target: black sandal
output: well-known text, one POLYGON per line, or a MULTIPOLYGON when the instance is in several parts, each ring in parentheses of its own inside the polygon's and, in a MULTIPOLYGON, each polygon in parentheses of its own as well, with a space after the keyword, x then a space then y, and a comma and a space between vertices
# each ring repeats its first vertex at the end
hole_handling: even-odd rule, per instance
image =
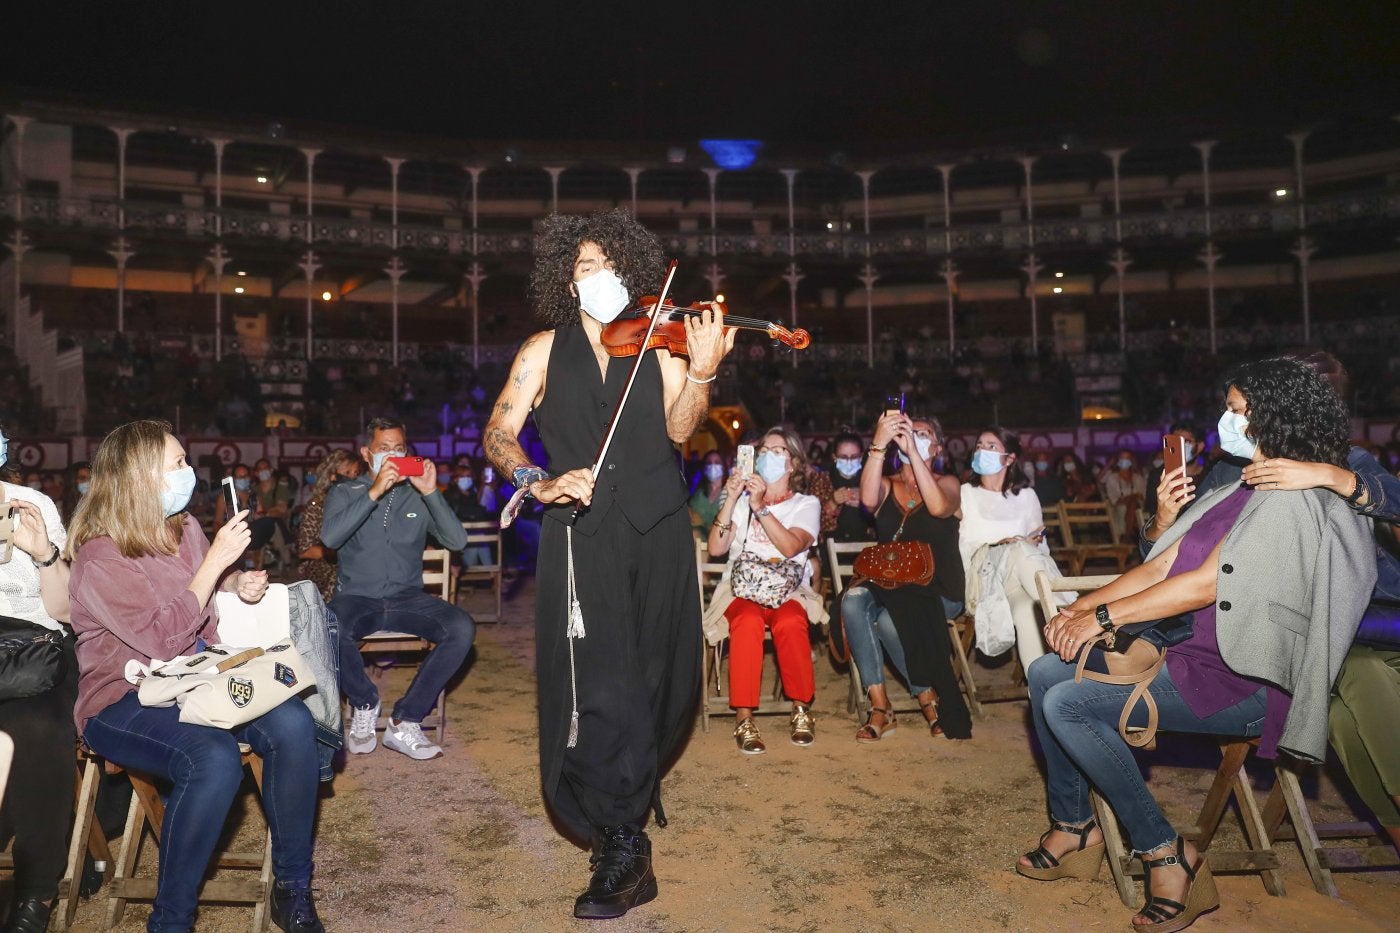
POLYGON ((1201 914, 1217 909, 1220 903, 1217 889, 1208 865, 1199 853, 1194 867, 1184 859, 1184 843, 1182 837, 1178 835, 1174 854, 1157 859, 1143 858, 1145 905, 1137 914, 1154 922, 1147 924, 1133 924, 1131 929, 1145 933, 1176 933, 1189 927, 1201 914), (1171 899, 1155 896, 1152 891, 1151 875, 1152 869, 1180 864, 1188 876, 1188 886, 1184 904, 1171 899))
POLYGON ((1088 823, 1079 827, 1052 820, 1052 829, 1041 836, 1039 846, 1025 855, 1031 866, 1024 866, 1017 862, 1016 870, 1019 874, 1036 880, 1049 881, 1069 877, 1092 880, 1099 875, 1105 854, 1105 846, 1102 841, 1093 845, 1086 845, 1088 835, 1098 825, 1092 818, 1088 823), (1043 846, 1051 831, 1058 831, 1079 836, 1079 845, 1076 849, 1057 858, 1043 846))

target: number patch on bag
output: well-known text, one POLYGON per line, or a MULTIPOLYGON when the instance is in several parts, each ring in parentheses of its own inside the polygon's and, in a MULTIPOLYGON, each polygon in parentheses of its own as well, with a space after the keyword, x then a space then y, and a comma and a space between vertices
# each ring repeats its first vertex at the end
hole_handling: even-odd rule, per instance
POLYGON ((290 667, 281 663, 276 663, 274 667, 274 679, 285 687, 290 688, 294 687, 298 682, 294 670, 290 667))
POLYGON ((251 679, 233 677, 228 680, 228 692, 231 700, 235 707, 244 708, 251 702, 254 694, 254 684, 251 679))

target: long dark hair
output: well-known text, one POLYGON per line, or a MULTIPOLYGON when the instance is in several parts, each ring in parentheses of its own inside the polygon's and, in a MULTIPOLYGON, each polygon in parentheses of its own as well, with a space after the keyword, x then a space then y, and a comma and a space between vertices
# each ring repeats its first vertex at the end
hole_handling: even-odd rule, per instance
MULTIPOLYGON (((983 433, 990 433, 997 437, 1004 447, 1006 453, 1015 455, 1016 459, 1013 463, 1006 464, 1006 472, 1001 495, 1009 497, 1018 494, 1020 490, 1028 487, 1031 482, 1020 465, 1022 450, 1019 435, 1000 426, 994 425, 982 429, 978 433, 978 438, 983 433)), ((978 487, 982 486, 982 475, 974 472, 969 484, 978 487)), ((973 454, 969 453, 969 461, 973 454)))
POLYGON ((550 328, 579 325, 579 299, 572 290, 573 272, 581 243, 596 242, 612 265, 634 301, 647 294, 658 294, 663 279, 664 259, 659 239, 639 223, 623 208, 583 215, 551 215, 543 221, 534 243, 534 264, 529 283, 531 303, 537 317, 550 328))
POLYGON ((1291 358, 1272 358, 1239 365, 1229 375, 1224 385, 1236 387, 1246 400, 1248 425, 1245 432, 1267 456, 1346 466, 1349 449, 1349 425, 1347 411, 1331 384, 1310 366, 1291 358))

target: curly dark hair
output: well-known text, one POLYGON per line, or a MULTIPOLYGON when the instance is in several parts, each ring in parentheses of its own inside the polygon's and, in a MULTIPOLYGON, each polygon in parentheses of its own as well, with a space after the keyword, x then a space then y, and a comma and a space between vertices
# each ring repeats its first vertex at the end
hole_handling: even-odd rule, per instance
POLYGON ((1226 388, 1235 387, 1245 398, 1248 423, 1245 432, 1267 456, 1346 466, 1349 449, 1349 424, 1347 411, 1329 382, 1308 365, 1291 358, 1272 358, 1240 365, 1230 372, 1225 383, 1226 388))
POLYGON ((583 215, 550 215, 542 224, 534 244, 534 264, 529 285, 531 303, 538 318, 549 327, 578 326, 580 305, 577 295, 572 291, 573 271, 581 244, 591 241, 599 246, 628 290, 633 302, 647 294, 657 294, 664 278, 664 258, 660 241, 623 208, 583 215))

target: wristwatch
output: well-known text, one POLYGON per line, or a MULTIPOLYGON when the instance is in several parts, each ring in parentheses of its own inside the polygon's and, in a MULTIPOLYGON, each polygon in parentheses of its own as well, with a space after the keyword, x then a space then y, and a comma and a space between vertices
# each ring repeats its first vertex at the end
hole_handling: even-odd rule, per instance
POLYGON ((1111 633, 1114 629, 1106 604, 1099 604, 1095 609, 1095 616, 1098 623, 1103 631, 1111 633))
POLYGON ((34 561, 35 566, 39 568, 46 568, 53 565, 59 559, 61 551, 57 545, 51 542, 51 546, 52 550, 50 555, 46 561, 34 561))
POLYGON ((771 510, 766 504, 755 512, 756 517, 761 518, 765 517, 771 514, 771 510))

